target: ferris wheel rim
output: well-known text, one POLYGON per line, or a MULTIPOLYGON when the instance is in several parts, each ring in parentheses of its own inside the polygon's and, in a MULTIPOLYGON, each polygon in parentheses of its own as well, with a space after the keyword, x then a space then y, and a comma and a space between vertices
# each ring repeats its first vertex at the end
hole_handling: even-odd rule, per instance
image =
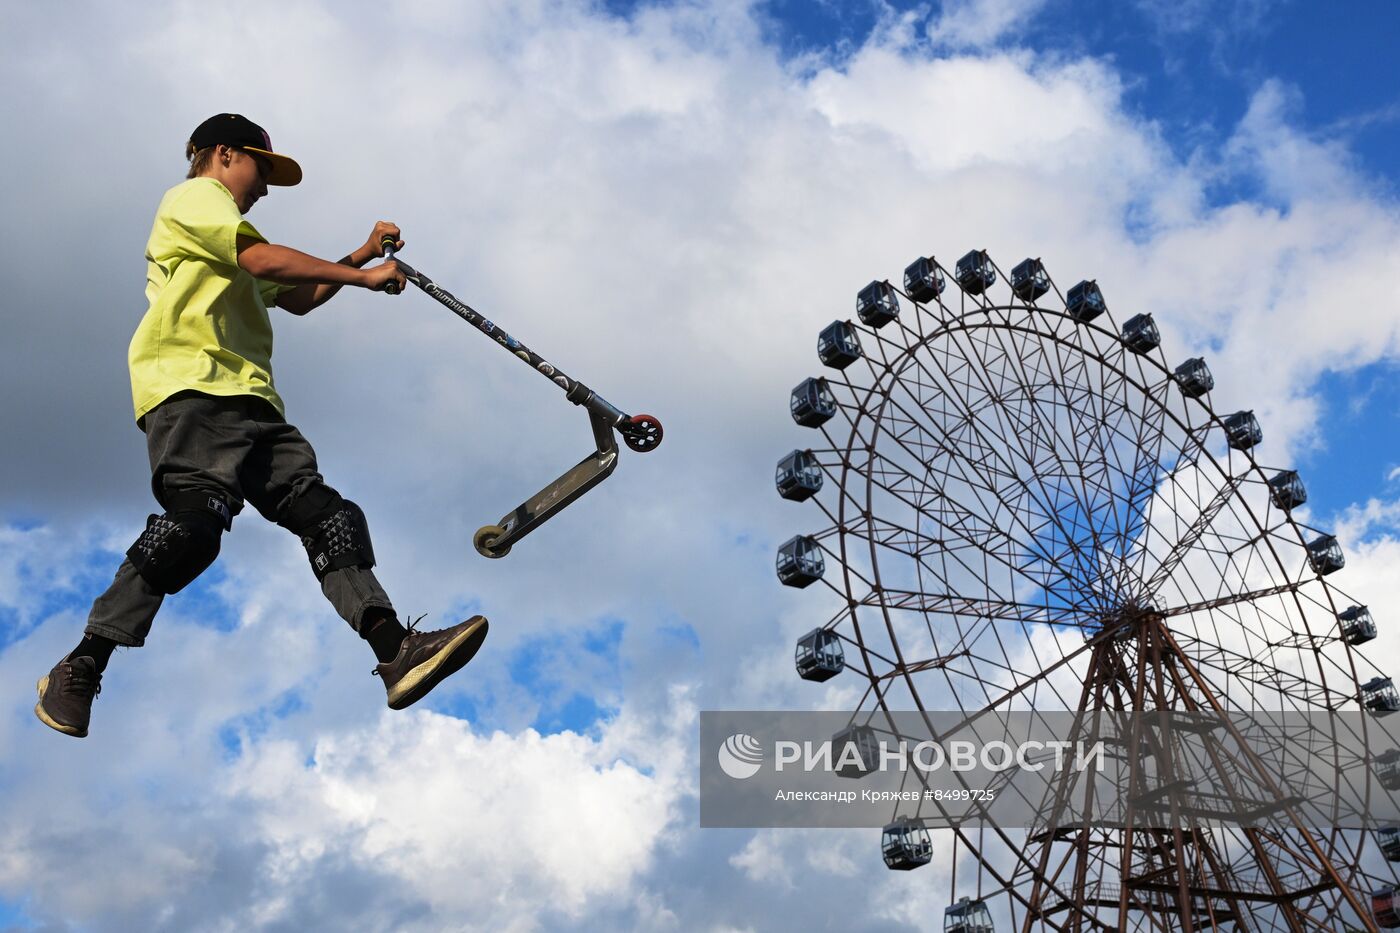
MULTIPOLYGON (((1245 447, 1238 447, 1231 436, 1229 448, 1241 451, 1243 455, 1239 460, 1228 450, 1220 457, 1208 445, 1206 438, 1210 432, 1222 429, 1229 431, 1225 415, 1216 411, 1208 399, 1182 391, 1186 399, 1180 412, 1172 403, 1170 397, 1175 375, 1166 364, 1160 341, 1149 317, 1146 325, 1151 332, 1146 351, 1127 346, 1128 337, 1106 329, 1088 318, 1075 317, 1050 307, 1041 307, 1033 300, 1040 293, 1032 292, 1031 299, 1009 305, 996 303, 985 295, 973 295, 964 290, 962 294, 963 307, 960 313, 950 316, 930 313, 922 302, 912 299, 906 292, 892 287, 887 280, 883 287, 894 291, 913 303, 917 312, 913 320, 918 323, 918 329, 908 327, 898 314, 896 301, 894 311, 885 311, 883 320, 868 322, 863 311, 860 315, 864 323, 871 324, 870 329, 860 328, 860 334, 875 338, 872 346, 880 349, 879 365, 873 356, 861 353, 858 344, 853 357, 849 356, 837 364, 827 363, 842 370, 854 359, 863 358, 871 370, 871 383, 864 386, 840 379, 831 379, 832 383, 850 390, 852 402, 835 405, 846 417, 848 429, 844 443, 835 439, 822 423, 828 415, 814 422, 830 445, 823 453, 835 454, 838 458, 835 463, 821 465, 821 469, 831 475, 840 491, 834 513, 823 503, 818 502, 822 509, 835 523, 837 527, 811 536, 808 541, 822 541, 834 535, 835 541, 820 545, 840 561, 842 572, 839 587, 829 580, 824 583, 846 599, 846 604, 828 624, 833 633, 849 620, 852 636, 841 634, 842 639, 856 646, 868 685, 866 692, 859 705, 864 708, 866 700, 873 698, 874 708, 869 711, 872 717, 883 712, 887 720, 895 710, 890 703, 888 684, 900 679, 921 713, 927 716, 929 712, 919 694, 919 688, 914 679, 914 675, 928 668, 916 668, 910 665, 892 616, 892 607, 885 598, 891 591, 885 585, 880 569, 882 547, 889 548, 889 541, 878 540, 882 530, 898 532, 902 529, 898 523, 884 522, 883 526, 877 522, 874 498, 877 487, 897 500, 903 498, 893 489, 879 484, 872 480, 877 446, 882 439, 898 436, 885 425, 896 389, 900 386, 901 360, 916 358, 917 354, 937 339, 968 330, 967 321, 973 318, 981 319, 980 327, 990 327, 998 339, 1010 334, 1020 340, 1037 340, 1051 343, 1057 352, 1064 350, 1086 359, 1091 358, 1102 368, 1111 369, 1121 382, 1118 386, 1124 394, 1134 392, 1141 403, 1135 413, 1129 405, 1124 407, 1132 419, 1158 418, 1164 424, 1169 420, 1175 428, 1180 429, 1183 440, 1175 442, 1176 446, 1164 448, 1176 459, 1169 461, 1162 456, 1167 429, 1163 428, 1156 438, 1156 446, 1150 459, 1151 479, 1145 484, 1142 511, 1144 517, 1139 518, 1133 513, 1131 496, 1127 505, 1129 521, 1120 520, 1118 510, 1121 500, 1116 486, 1107 499, 1115 520, 1101 525, 1089 522, 1087 535, 1094 540, 1094 554, 1106 554, 1112 559, 1120 559, 1125 562, 1130 558, 1142 565, 1142 571, 1138 578, 1139 582, 1145 582, 1143 589, 1146 595, 1155 599, 1170 584, 1173 588, 1173 596, 1157 621, 1164 636, 1173 640, 1180 657, 1188 661, 1201 655, 1201 646, 1210 644, 1210 639, 1221 640, 1221 625, 1241 626, 1246 635, 1246 645, 1251 638, 1265 639, 1265 630, 1278 626, 1295 641, 1281 640, 1265 641, 1266 647, 1270 649, 1270 666, 1266 669, 1278 675, 1283 669, 1274 663, 1271 653, 1277 651, 1303 654, 1304 644, 1320 657, 1319 645, 1340 644, 1344 663, 1335 665, 1336 676, 1342 682, 1354 685, 1359 683, 1358 661, 1366 661, 1364 655, 1354 650, 1352 642, 1337 635, 1318 634, 1314 629, 1313 610, 1330 612, 1334 624, 1339 624, 1339 598, 1347 596, 1339 588, 1324 579, 1327 571, 1317 569, 1310 559, 1311 575, 1300 567, 1296 569, 1290 565, 1281 549, 1286 545, 1290 549, 1298 545, 1311 555, 1311 545, 1304 533, 1305 530, 1318 531, 1301 522, 1292 514, 1291 506, 1279 506, 1281 519, 1270 525, 1268 509, 1261 508, 1258 512, 1249 498, 1233 494, 1246 482, 1270 483, 1263 462, 1245 447), (1207 491, 1216 493, 1206 505, 1212 505, 1218 497, 1222 504, 1215 512, 1201 506, 1201 515, 1210 514, 1203 524, 1204 530, 1192 537, 1189 527, 1186 533, 1181 532, 1179 522, 1174 536, 1166 536, 1171 543, 1164 558, 1144 547, 1137 551, 1125 547, 1121 552, 1102 549, 1099 533, 1125 538, 1132 521, 1141 521, 1143 527, 1150 527, 1151 511, 1157 505, 1156 496, 1166 477, 1175 481, 1178 472, 1184 465, 1202 469, 1210 473, 1210 479, 1223 481, 1221 487, 1207 486, 1207 491), (1255 548, 1267 555, 1265 578, 1289 581, 1275 590, 1252 589, 1247 586, 1245 570, 1232 567, 1229 561, 1214 560, 1203 565, 1202 572, 1211 573, 1218 572, 1222 581, 1228 581, 1229 585, 1218 588, 1214 599, 1204 599, 1208 592, 1192 572, 1187 569, 1184 580, 1173 580, 1176 570, 1200 543, 1202 536, 1209 533, 1223 541, 1223 532, 1211 530, 1216 517, 1227 506, 1231 507, 1226 517, 1243 527, 1257 530, 1260 534, 1248 538, 1247 544, 1240 549, 1251 555, 1255 548), (1280 598, 1286 611, 1278 618, 1259 609, 1247 620, 1243 615, 1220 611, 1232 605, 1245 605, 1254 606, 1257 600, 1280 598), (1050 319, 1061 324, 1068 318, 1075 322, 1069 330, 1072 339, 1066 339, 1061 327, 1026 327, 1027 320, 1050 319), (865 572, 871 578, 867 580, 853 566, 853 555, 862 549, 869 552, 869 568, 865 572), (902 343, 889 339, 879 332, 879 328, 892 320, 899 321, 896 333, 905 338, 902 343), (1094 343, 1091 351, 1085 344, 1085 334, 1091 342, 1101 339, 1115 351, 1111 360, 1103 348, 1094 343), (847 489, 858 485, 850 481, 853 477, 864 481, 865 486, 863 514, 860 507, 858 489, 847 489), (872 626, 861 621, 873 609, 878 609, 880 625, 872 626), (853 516, 866 518, 862 534, 848 527, 853 516), (866 598, 856 584, 856 578, 872 584, 870 596, 880 598, 866 598), (855 455, 859 449, 858 438, 864 444, 867 457, 864 463, 860 463, 855 455), (1167 625, 1167 619, 1177 617, 1192 621, 1190 625, 1167 625), (881 628, 888 641, 888 649, 883 641, 866 636, 877 633, 881 628), (932 319, 937 325, 930 331, 924 331, 925 317, 932 319), (1160 569, 1174 559, 1175 563, 1168 572, 1162 573, 1160 569), (863 425, 870 435, 868 440, 859 436, 863 425), (863 538, 864 547, 855 546, 854 538, 863 538), (1203 415, 1201 423, 1196 425, 1193 414, 1203 415), (1022 319, 1013 325, 1011 318, 1014 313, 1022 319), (878 669, 880 662, 890 666, 888 671, 878 669), (1257 623, 1258 632, 1243 627, 1257 623), (1176 644, 1174 635, 1179 636, 1186 644, 1176 644), (993 320, 1000 315, 1006 318, 1005 322, 993 320), (886 657, 882 650, 890 653, 893 657, 886 657), (893 359, 889 353, 890 348, 894 348, 893 359), (1320 596, 1315 592, 1320 584, 1320 596), (1303 599, 1307 590, 1307 605, 1303 599), (1121 369, 1114 363, 1121 362, 1121 369), (1135 364, 1136 372, 1131 369, 1135 364)), ((1050 892, 1067 893, 1079 884, 1079 880, 1066 885, 1057 873, 1053 879, 1046 876, 1042 865, 1039 869, 1001 828, 993 825, 1000 842, 1011 855, 1011 865, 1004 865, 1008 873, 1004 877, 995 865, 988 863, 980 851, 982 843, 973 841, 970 835, 965 833, 961 824, 955 824, 954 829, 954 852, 958 841, 962 841, 968 851, 976 855, 979 873, 978 894, 982 897, 981 876, 985 871, 1001 885, 992 895, 1007 894, 1013 902, 1027 907, 1026 922, 1029 926, 1033 914, 1044 921, 1044 905, 1038 908, 1033 907, 1024 895, 1022 888, 1034 878, 1039 878, 1050 892), (1063 885, 1067 891, 1060 891, 1063 885)), ((1049 664, 1038 662, 1032 666, 1030 675, 1023 678, 1013 692, 993 698, 989 694, 986 703, 979 709, 972 708, 974 716, 1006 704, 1008 698, 1045 678, 1051 671, 1087 653, 1091 655, 1112 650, 1112 637, 1107 630, 1096 633, 1068 649, 1058 637, 1050 643, 1049 664), (1058 652, 1059 661, 1054 660, 1058 652)), ((1095 445, 1107 472, 1116 477, 1130 475, 1125 466, 1127 459, 1116 459, 1110 464, 1109 452, 1118 452, 1113 445, 1120 441, 1136 441, 1144 436, 1140 429, 1134 427, 1115 435, 1110 431, 1118 429, 1116 422, 1108 431, 1097 431, 1090 435, 1090 443, 1084 445, 1070 444, 1064 449, 1050 444, 1055 463, 1065 462, 1066 458, 1077 464, 1093 452, 1095 445)), ((1305 830, 1303 835, 1325 864, 1331 865, 1330 859, 1344 852, 1357 855, 1365 848, 1365 838, 1344 837, 1335 828, 1328 838, 1315 840, 1305 830), (1316 846, 1320 843, 1326 849, 1326 853, 1316 846)), ((926 570, 941 582, 947 583, 946 570, 941 573, 922 561, 920 547, 915 543, 913 555, 896 547, 891 549, 914 559, 916 581, 913 585, 920 591, 928 589, 923 575, 926 570)), ((992 403, 965 407, 966 422, 964 426, 970 431, 978 425, 977 418, 988 410, 1005 404, 1005 400, 996 397, 990 386, 986 386, 992 403)), ((1056 910, 1066 909, 1096 928, 1114 929, 1096 919, 1093 909, 1085 909, 1084 900, 1071 901, 1067 898, 1056 910)), ((989 538, 977 539, 964 537, 972 554, 980 553, 985 558, 994 557, 1014 572, 1018 570, 1014 560, 997 555, 988 548, 989 538)), ((1017 374, 1017 378, 1009 380, 1026 389, 1023 398, 1028 411, 1035 412, 1044 403, 1033 390, 1035 384, 1024 382, 1024 370, 1017 374)), ((1214 697, 1210 687, 1216 678, 1223 676, 1228 684, 1230 672, 1224 674, 1204 672, 1191 668, 1188 673, 1189 678, 1201 681, 1205 697, 1214 697)), ((1321 697, 1341 696, 1341 702, 1355 702, 1355 695, 1344 695, 1326 688, 1329 671, 1319 666, 1318 673, 1325 686, 1321 697)), ((1065 302, 1065 298, 1038 260, 1034 260, 1036 265, 1061 302, 1065 302)), ((1004 506, 1009 504, 998 486, 985 487, 994 501, 1004 506)), ((1339 903, 1329 906, 1319 900, 1319 905, 1326 908, 1328 918, 1341 916, 1339 903)), ((1342 884, 1347 900, 1362 915, 1360 904, 1354 898, 1348 885, 1342 884)), ((918 604, 911 604, 893 607, 894 611, 913 610, 922 611, 918 604)), ((994 624, 996 618, 988 617, 987 624, 1001 645, 999 633, 994 624)), ((1009 359, 1024 365, 1026 361, 1005 347, 1009 359)), ((912 494, 916 502, 905 502, 920 513, 919 502, 923 501, 917 493, 912 494)), ((914 523, 915 527, 910 540, 917 541, 921 536, 917 517, 914 523)), ((966 640, 967 634, 959 623, 952 630, 966 640)), ((1133 908, 1150 912, 1161 908, 1146 905, 1144 901, 1142 906, 1133 908)), ((927 428, 912 417, 909 422, 921 431, 927 428)), ((1318 705, 1310 694, 1304 700, 1305 705, 1312 706, 1318 705)), ((940 298, 936 304, 939 311, 946 311, 947 307, 940 298)), ((1117 575, 1122 568, 1110 568, 1110 571, 1094 571, 1117 575)), ((965 715, 971 709, 959 700, 958 704, 965 715)), ((1024 627, 1035 622, 1012 618, 1024 627)), ((1009 657, 1008 649, 1003 644, 999 650, 1004 657, 1009 657)), ((1270 687, 1282 694, 1285 689, 1277 683, 1270 687)), ((1095 386, 1079 386, 1081 390, 1092 393, 1095 386)), ((1175 514, 1177 507, 1164 505, 1169 514, 1175 514)), ((1106 312, 1099 292, 1099 313, 1106 312)), ((918 397, 911 395, 915 410, 919 408, 918 397)), ((923 262, 932 262, 938 270, 944 269, 934 260, 919 260, 923 262)), ((794 392, 794 418, 798 418, 796 396, 794 392)), ((1053 844, 1047 841, 1042 848, 1048 853, 1053 844)), ((1056 566, 1055 571, 1067 577, 1064 568, 1056 566)), ((1368 877, 1358 868, 1356 878, 1368 877)), ((1135 470, 1141 461, 1138 457, 1132 461, 1135 470)), ((983 250, 981 256, 990 264, 990 259, 983 250)), ((946 663, 943 667, 943 676, 948 677, 946 663)), ((1096 586, 1101 582, 1097 577, 1091 580, 1096 586)), ((913 479, 913 475, 904 470, 903 475, 913 479)), ((1033 458, 1025 456, 1026 463, 1033 463, 1033 458)), ((846 320, 846 326, 852 328, 857 326, 846 320)), ((1112 324, 1113 315, 1109 314, 1106 320, 1112 324)), ((1063 365, 1064 358, 1057 356, 1057 361, 1063 365)), ((1096 386, 1101 387, 1106 383, 1101 379, 1096 386)), ((1020 484, 1026 486, 1028 482, 1022 477, 1020 484)), ((1019 296, 1023 293, 1012 283, 1019 296)), ((1105 861, 1102 866, 1111 867, 1110 862, 1105 861)), ((1191 505, 1200 506, 1199 502, 1192 501, 1191 505)), ((1235 551, 1226 551, 1226 555, 1233 555, 1235 551)), ((1149 919, 1149 924, 1155 927, 1156 923, 1149 919)), ((1009 365, 1008 370, 1015 369, 1015 365, 1009 365)), ((1209 384, 1201 394, 1210 390, 1209 384)), ((1055 372, 1063 372, 1062 365, 1055 372)), ((935 654, 942 650, 935 646, 935 654)), ((946 432, 942 436, 946 441, 948 437, 946 432)), ((1013 678, 1011 684, 1017 684, 1017 680, 1013 678)), ((1255 422, 1254 431, 1259 431, 1255 422)), ((951 696, 960 696, 956 691, 951 696)), ((1082 700, 1079 707, 1085 708, 1082 700)), ((1107 876, 1099 873, 1100 879, 1107 876)), ((822 577, 818 569, 817 578, 822 577)), ((1055 579, 1049 575, 1044 579, 1055 579)), ((1052 441, 1056 435, 1051 432, 1052 441)), ((1051 690, 1058 696, 1058 690, 1051 690)), ((1336 560, 1339 567, 1341 558, 1336 560)))

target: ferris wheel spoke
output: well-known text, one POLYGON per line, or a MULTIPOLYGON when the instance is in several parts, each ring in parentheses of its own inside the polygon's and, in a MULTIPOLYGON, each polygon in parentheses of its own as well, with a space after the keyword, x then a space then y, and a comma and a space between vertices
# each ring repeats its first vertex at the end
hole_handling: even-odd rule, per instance
POLYGON ((1216 518, 1229 504, 1244 481, 1244 477, 1234 477, 1224 484, 1202 508, 1199 515, 1172 546, 1147 581, 1148 594, 1155 593, 1167 580, 1210 528, 1216 518))
POLYGON ((877 680, 887 680, 928 671, 941 669, 960 658, 968 656, 968 652, 965 650, 943 655, 899 663, 890 661, 891 667, 882 674, 877 675, 877 680))
POLYGON ((1192 637, 1180 632, 1177 637, 1183 648, 1190 649, 1195 665, 1204 672, 1211 670, 1278 695, 1302 700, 1301 706, 1319 709, 1340 709, 1346 702, 1355 700, 1355 693, 1343 694, 1300 674, 1270 664, 1255 656, 1236 651, 1192 637))
POLYGON ((1166 608, 1161 611, 1162 615, 1168 617, 1186 615, 1244 603, 1252 603, 1270 596, 1295 593, 1307 583, 1303 582, 1288 582, 1258 589, 1223 596, 1194 603, 1166 608))
POLYGON ((923 613, 942 613, 995 621, 1020 622, 1054 625, 1078 625, 1082 611, 1074 608, 1059 609, 1043 605, 1019 603, 1012 601, 963 596, 951 593, 933 593, 885 588, 880 588, 869 593, 860 601, 860 605, 883 606, 893 609, 913 610, 923 613))

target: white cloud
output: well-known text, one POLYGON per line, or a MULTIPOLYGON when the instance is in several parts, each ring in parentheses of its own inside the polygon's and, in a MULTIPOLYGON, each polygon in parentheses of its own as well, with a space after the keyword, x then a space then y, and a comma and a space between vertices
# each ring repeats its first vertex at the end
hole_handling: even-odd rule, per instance
MULTIPOLYGON (((1090 60, 1042 66, 1032 54, 1020 52, 974 57, 912 59, 885 45, 863 48, 839 71, 823 70, 811 81, 810 92, 815 109, 856 141, 874 147, 887 147, 907 157, 919 171, 908 178, 933 186, 956 171, 979 167, 1016 168, 1042 177, 1087 175, 1111 156, 1115 164, 1114 181, 1144 180, 1161 159, 1151 141, 1131 132, 1116 107, 1122 91, 1114 72, 1090 60), (862 139, 869 131, 880 135, 862 139)), ((1127 191, 1104 192, 1121 199, 1127 191)))
POLYGON ((1283 4, 1278 0, 1235 0, 1226 7, 1212 0, 1134 0, 1133 6, 1146 20, 1162 57, 1162 65, 1167 74, 1179 81, 1193 81, 1192 64, 1199 60, 1198 47, 1204 45, 1208 51, 1210 67, 1220 73, 1255 79, 1247 71, 1238 52, 1239 45, 1267 34, 1274 26, 1270 15, 1283 4))
POLYGON ((1359 180, 1352 167, 1349 152, 1340 141, 1312 139, 1294 127, 1292 118, 1301 108, 1301 96, 1298 90, 1271 79, 1257 89, 1242 120, 1225 148, 1227 156, 1243 160, 1257 172, 1271 197, 1284 204, 1306 201, 1355 199, 1359 180))
POLYGON ((748 841, 742 851, 731 856, 728 863, 744 872, 747 877, 756 882, 778 884, 789 890, 795 887, 792 873, 778 848, 779 838, 775 832, 756 832, 748 841))
MULTIPOLYGON (((424 712, 406 717, 384 715, 375 729, 317 740, 312 767, 305 766, 303 749, 290 742, 267 742, 234 768, 227 782, 231 798, 254 815, 251 830, 273 847, 266 863, 270 885, 289 897, 314 880, 321 863, 332 854, 393 877, 404 893, 441 916, 472 917, 475 922, 524 929, 557 912, 574 919, 598 899, 624 897, 651 860, 659 837, 675 819, 682 755, 661 763, 661 773, 648 775, 618 755, 643 753, 654 768, 659 748, 627 748, 606 726, 600 739, 566 732, 544 737, 528 729, 518 734, 477 735, 462 721, 424 712)), ((670 742, 683 743, 690 721, 681 719, 670 742)))
POLYGON ((1203 29, 1209 31, 1251 31, 1261 28, 1270 9, 1278 5, 1277 0, 1240 0, 1225 11, 1211 0, 1135 0, 1135 6, 1150 19, 1159 32, 1167 34, 1187 33, 1203 29))
POLYGON ((985 48, 1024 27, 1044 8, 1046 0, 944 0, 939 15, 928 23, 928 35, 933 42, 957 48, 985 48))

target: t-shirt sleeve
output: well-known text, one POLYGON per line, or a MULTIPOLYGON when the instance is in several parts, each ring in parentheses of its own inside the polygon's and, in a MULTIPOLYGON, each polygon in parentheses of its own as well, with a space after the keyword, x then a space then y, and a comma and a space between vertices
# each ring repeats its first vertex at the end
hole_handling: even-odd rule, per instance
POLYGON ((258 288, 265 306, 271 308, 275 303, 278 296, 283 293, 293 289, 297 286, 278 283, 266 280, 257 280, 258 288))
POLYGON ((215 184, 190 185, 167 205, 163 219, 173 252, 186 257, 233 267, 237 266, 237 237, 241 234, 266 242, 265 238, 241 215, 232 199, 215 184))

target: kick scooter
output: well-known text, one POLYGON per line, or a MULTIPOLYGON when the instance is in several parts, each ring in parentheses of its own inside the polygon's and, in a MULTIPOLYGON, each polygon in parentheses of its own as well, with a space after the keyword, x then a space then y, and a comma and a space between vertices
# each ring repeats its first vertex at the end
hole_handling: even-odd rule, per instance
MULTIPOLYGON (((618 448, 612 431, 617 430, 628 448, 637 452, 649 452, 659 445, 664 434, 659 419, 647 414, 629 415, 619 410, 581 382, 573 379, 395 255, 394 239, 386 236, 382 241, 386 260, 395 261, 406 279, 564 390, 568 401, 587 409, 597 449, 495 524, 480 527, 472 540, 477 552, 488 558, 503 558, 517 542, 609 476, 616 466, 618 448)), ((392 282, 385 290, 394 295, 398 289, 392 282)))

